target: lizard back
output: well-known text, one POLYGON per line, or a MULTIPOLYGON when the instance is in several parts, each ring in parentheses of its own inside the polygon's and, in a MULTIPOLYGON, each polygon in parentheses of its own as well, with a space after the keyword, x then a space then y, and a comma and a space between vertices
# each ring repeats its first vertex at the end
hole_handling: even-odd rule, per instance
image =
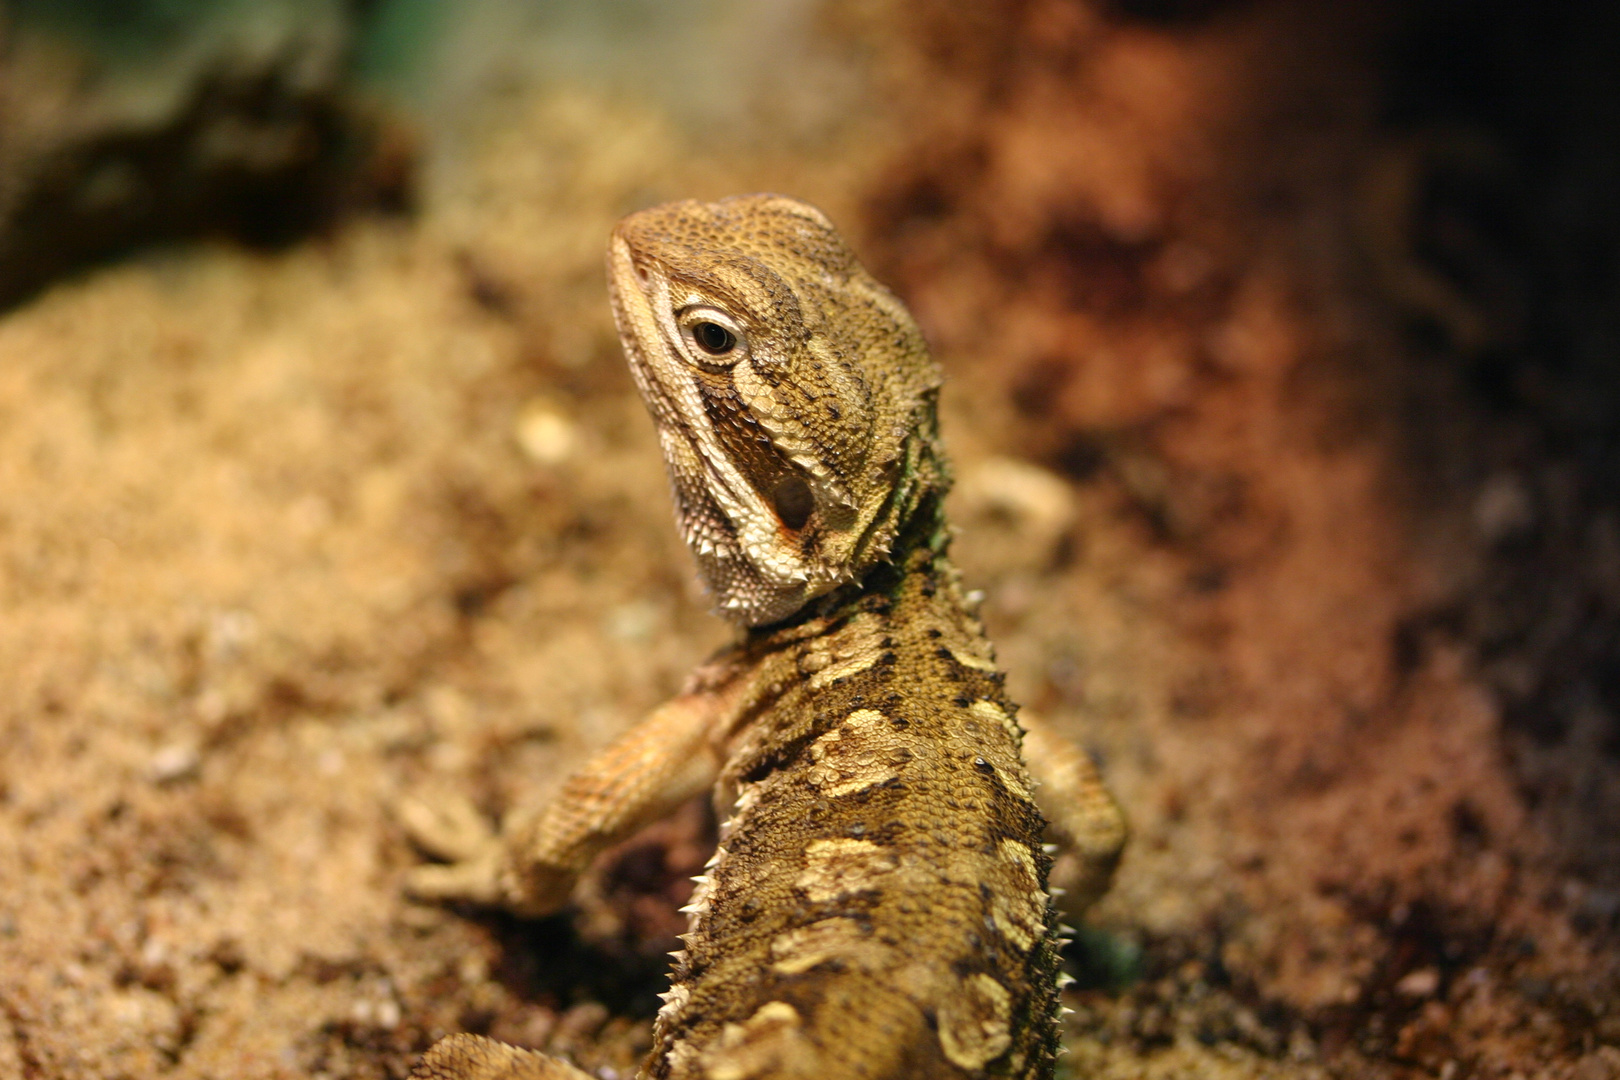
POLYGON ((986 640, 963 600, 949 561, 925 544, 827 614, 752 636, 727 662, 749 667, 766 693, 730 741, 725 779, 737 802, 691 908, 694 921, 657 1026, 646 1073, 654 1077, 881 1077, 1048 1076, 1057 1044, 1057 952, 1045 882, 1049 861, 1039 844, 1043 825, 1019 751, 1019 733, 986 640))

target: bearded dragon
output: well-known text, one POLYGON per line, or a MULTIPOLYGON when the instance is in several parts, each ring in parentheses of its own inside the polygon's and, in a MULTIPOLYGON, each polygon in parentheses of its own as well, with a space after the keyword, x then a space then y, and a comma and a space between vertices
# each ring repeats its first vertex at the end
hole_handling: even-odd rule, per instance
MULTIPOLYGON (((597 853, 696 794, 712 788, 722 821, 719 844, 686 909, 691 919, 640 1075, 647 1080, 1051 1077, 1059 1044, 1059 943, 1054 893, 1072 917, 1105 889, 1125 837, 1123 819, 1086 756, 1026 713, 1020 725, 981 625, 950 561, 942 501, 950 481, 935 422, 941 375, 906 307, 862 268, 824 214, 791 197, 757 195, 663 205, 627 216, 613 232, 608 260, 614 315, 636 383, 656 426, 673 489, 677 522, 720 613, 742 629, 738 640, 698 669, 683 692, 595 757, 544 811, 497 837, 477 822, 407 805, 406 824, 429 850, 459 862, 419 868, 411 885, 419 896, 492 902, 529 916, 556 912, 597 853), (1055 877, 1043 834, 1067 848, 1055 877)), ((466 1034, 436 1044, 412 1075, 437 1080, 578 1080, 588 1075, 561 1060, 466 1034)))

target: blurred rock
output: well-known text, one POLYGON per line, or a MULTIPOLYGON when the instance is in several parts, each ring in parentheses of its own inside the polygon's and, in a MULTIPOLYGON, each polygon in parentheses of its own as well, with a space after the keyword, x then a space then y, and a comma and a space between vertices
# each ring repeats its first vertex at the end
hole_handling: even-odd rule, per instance
POLYGON ((1491 544, 1507 542, 1522 536, 1532 529, 1535 523, 1535 509, 1532 497, 1519 477, 1509 472, 1491 478, 1481 488, 1474 501, 1473 512, 1475 526, 1482 540, 1491 544))
POLYGON ((1007 457, 989 457, 964 466, 955 490, 955 514, 973 545, 973 565, 978 573, 998 575, 1013 569, 1035 569, 1049 562, 1076 518, 1076 507, 1070 485, 1060 477, 1031 463, 1007 457))
POLYGON ((1582 1058, 1576 1066, 1574 1073, 1575 1080, 1615 1080, 1620 1077, 1620 1050, 1610 1046, 1602 1046, 1582 1058))
POLYGON ((409 200, 413 139, 354 93, 346 78, 356 16, 353 6, 334 0, 287 0, 263 4, 202 0, 178 6, 72 2, 15 4, 8 9, 0 58, 0 306, 15 303, 58 275, 149 242, 221 233, 257 245, 274 246, 308 234, 353 209, 403 207, 409 200))
POLYGON ((538 464, 552 466, 560 465, 574 453, 578 440, 576 426, 561 408, 543 399, 537 399, 526 404, 518 416, 514 433, 519 446, 527 458, 538 464))

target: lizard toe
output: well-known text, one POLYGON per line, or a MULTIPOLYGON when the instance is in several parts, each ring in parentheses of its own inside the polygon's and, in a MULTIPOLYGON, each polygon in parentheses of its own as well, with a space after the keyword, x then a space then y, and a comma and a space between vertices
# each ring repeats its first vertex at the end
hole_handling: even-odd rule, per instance
POLYGON ((503 903, 504 896, 499 884, 496 859, 492 850, 490 856, 448 865, 426 865, 413 868, 405 876, 405 892, 416 899, 436 902, 459 901, 492 906, 503 903))
POLYGON ((486 852, 494 842, 494 831, 469 799, 459 796, 448 796, 431 800, 407 796, 398 800, 393 807, 394 815, 414 844, 431 857, 453 863, 475 860, 486 852))

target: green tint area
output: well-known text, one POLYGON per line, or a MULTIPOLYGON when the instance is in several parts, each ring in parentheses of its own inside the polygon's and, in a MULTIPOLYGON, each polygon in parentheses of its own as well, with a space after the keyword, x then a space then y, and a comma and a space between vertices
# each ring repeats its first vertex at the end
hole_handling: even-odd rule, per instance
POLYGON ((380 0, 366 5, 358 31, 354 63, 355 73, 364 81, 388 84, 407 82, 418 73, 429 52, 429 45, 446 30, 456 5, 445 0, 380 0))
POLYGON ((334 14, 356 10, 355 5, 344 5, 335 0, 114 0, 10 0, 14 22, 23 30, 38 29, 67 37, 107 59, 136 63, 151 61, 186 46, 206 34, 238 25, 330 24, 334 14))
MULTIPOLYGON (((177 53, 266 28, 308 30, 323 35, 340 26, 351 44, 351 69, 363 79, 386 82, 407 81, 418 72, 432 41, 446 30, 455 17, 459 5, 443 0, 112 0, 12 0, 8 6, 13 25, 24 31, 36 31, 67 39, 116 68, 158 64, 177 53)), ((517 6, 542 10, 556 5, 523 3, 517 6)))
POLYGON ((241 5, 239 0, 74 0, 12 0, 11 7, 14 18, 22 25, 52 29, 112 51, 125 52, 165 46, 187 35, 198 22, 211 18, 220 9, 241 5))

